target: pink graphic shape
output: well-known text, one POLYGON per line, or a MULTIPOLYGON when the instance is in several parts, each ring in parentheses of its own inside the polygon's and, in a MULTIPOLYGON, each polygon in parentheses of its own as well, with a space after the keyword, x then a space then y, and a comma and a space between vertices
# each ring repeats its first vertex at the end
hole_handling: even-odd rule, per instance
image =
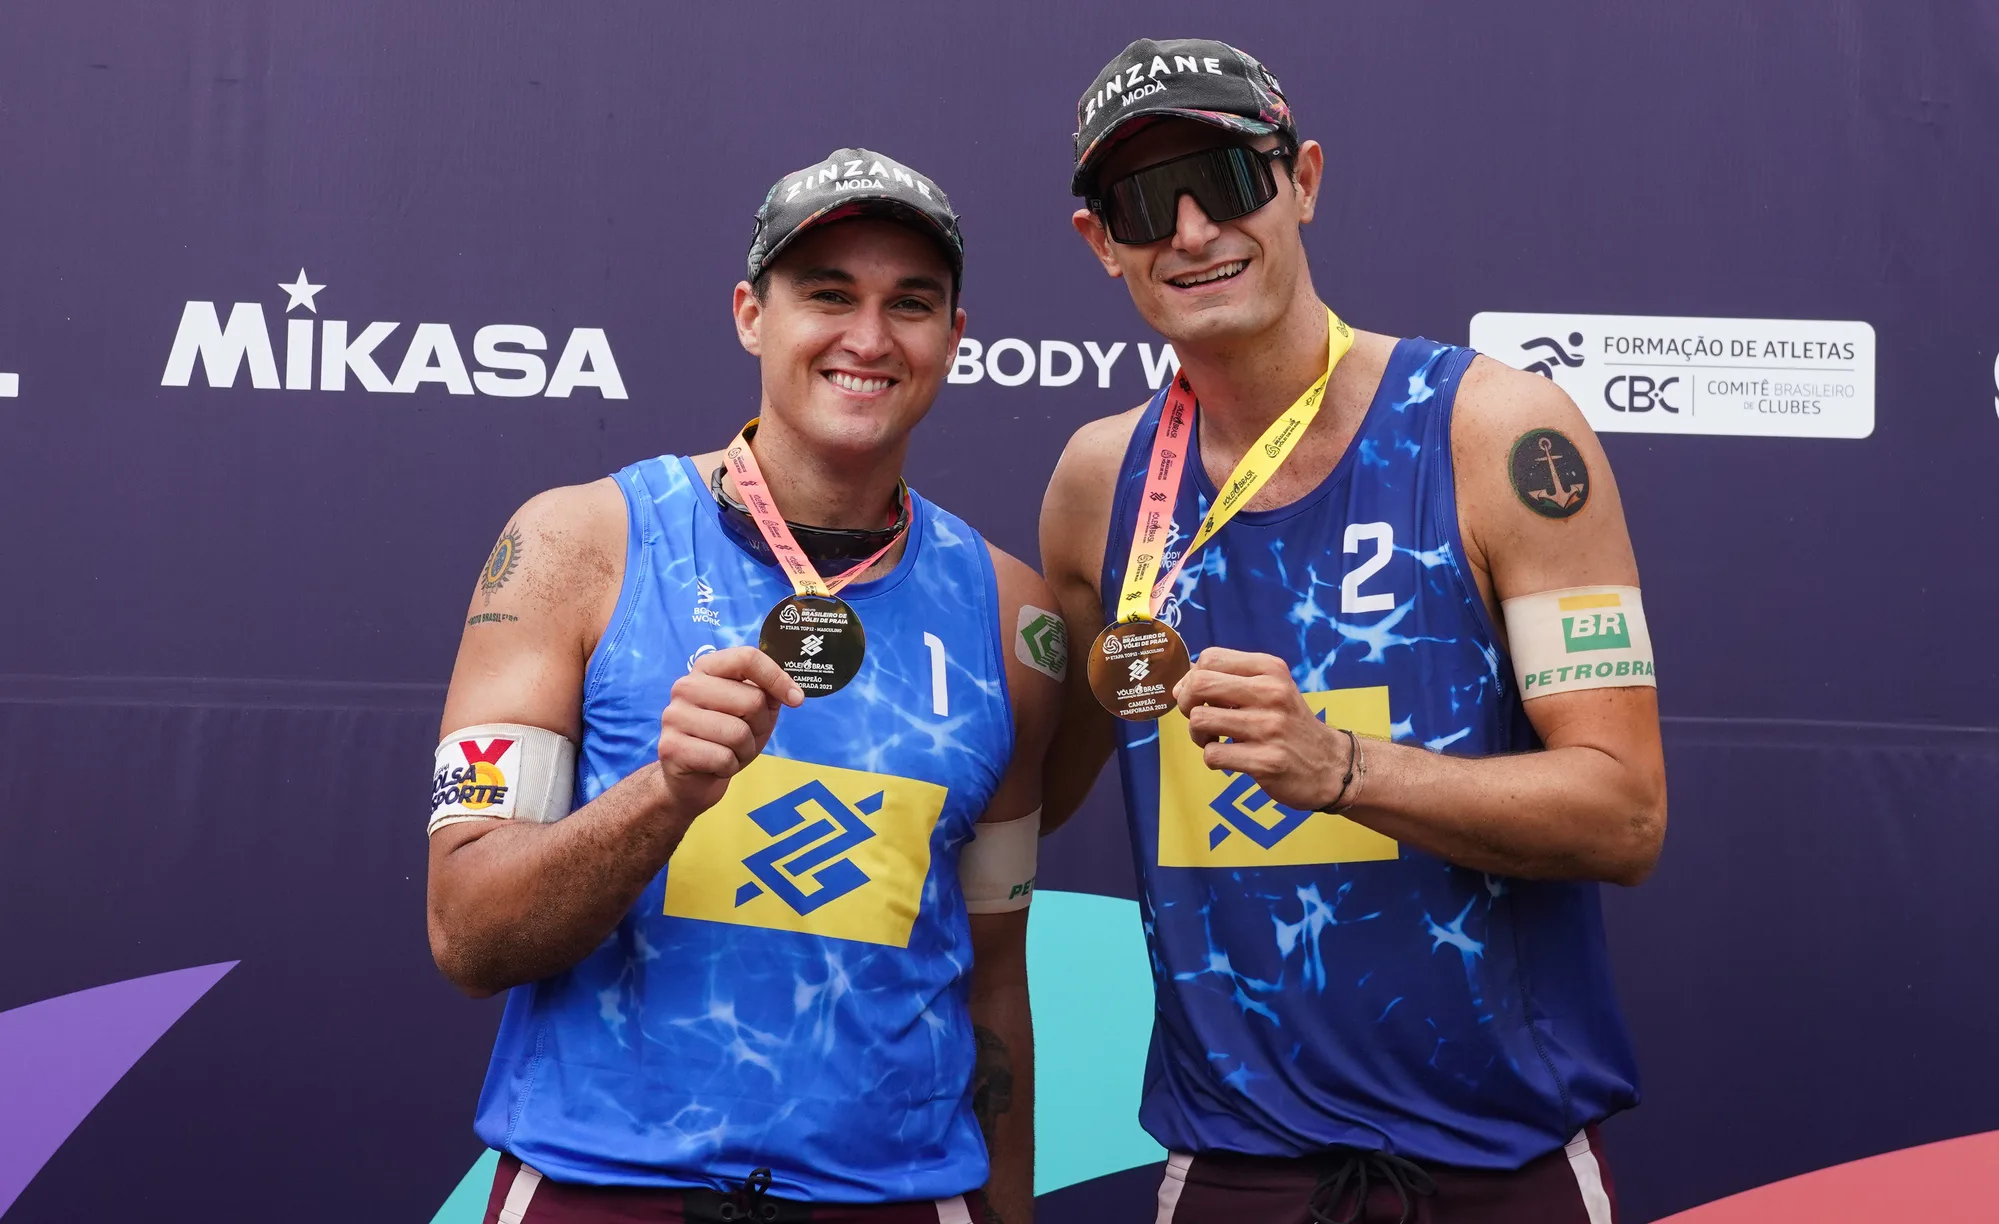
POLYGON ((0 1215, 4 1215, 35 1175, 90 1112, 182 1015, 238 962, 231 961, 163 973, 92 988, 0 1012, 0 1215))
POLYGON ((1923 1221, 1935 1224, 1984 1224, 1996 1218, 1994 1204, 1999 1201, 1999 1130, 1904 1149, 1804 1174, 1724 1198, 1660 1220, 1658 1224, 1873 1224, 1883 1221, 1923 1221))

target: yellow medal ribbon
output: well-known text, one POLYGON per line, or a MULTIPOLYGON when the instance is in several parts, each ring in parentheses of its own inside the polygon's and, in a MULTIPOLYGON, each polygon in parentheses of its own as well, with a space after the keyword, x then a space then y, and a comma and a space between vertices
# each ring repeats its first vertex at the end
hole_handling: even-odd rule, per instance
POLYGON ((1277 417, 1242 457, 1214 502, 1197 533, 1168 570, 1161 572, 1181 472, 1199 404, 1184 373, 1177 374, 1162 408, 1117 610, 1118 623, 1154 618, 1186 561, 1219 531, 1280 468, 1319 411, 1333 370, 1352 346, 1352 330, 1328 308, 1329 345, 1325 372, 1283 413, 1277 417))

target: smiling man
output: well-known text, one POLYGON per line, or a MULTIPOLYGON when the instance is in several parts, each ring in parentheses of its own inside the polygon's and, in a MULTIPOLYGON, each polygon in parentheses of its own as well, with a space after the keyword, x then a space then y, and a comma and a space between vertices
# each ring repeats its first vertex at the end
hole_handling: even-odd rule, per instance
POLYGON ((900 480, 910 433, 930 409, 963 333, 959 226, 942 191, 912 169, 865 149, 845 149, 778 182, 764 201, 733 312, 741 345, 762 362, 759 416, 723 451, 643 460, 600 482, 537 495, 507 525, 474 592, 443 718, 432 801, 428 918, 432 953, 448 979, 475 997, 511 990, 476 1117, 478 1135, 504 1154, 485 1219, 511 1224, 635 1220, 946 1224, 1032 1217, 1031 1055, 1023 941, 1034 870, 1041 762, 1059 699, 1059 673, 1017 639, 1051 601, 1038 577, 900 480))
POLYGON ((1183 364, 1151 403, 1080 429, 1064 453, 1043 507, 1042 557, 1076 645, 1095 642, 1072 683, 1047 775, 1049 824, 1068 816, 1116 748, 1155 973, 1157 1014, 1139 1119, 1173 1153, 1159 1192, 1159 1222, 1416 1220, 1432 1224, 1606 1224, 1615 1217, 1595 1124, 1636 1101, 1635 1067, 1608 971, 1596 882, 1637 883, 1660 853, 1666 803, 1650 646, 1618 493, 1603 452, 1575 406, 1552 384, 1453 346, 1349 329, 1316 290, 1300 231, 1317 213, 1326 152, 1299 139, 1279 83, 1257 60, 1220 42, 1139 40, 1108 64, 1077 107, 1074 227, 1183 364))

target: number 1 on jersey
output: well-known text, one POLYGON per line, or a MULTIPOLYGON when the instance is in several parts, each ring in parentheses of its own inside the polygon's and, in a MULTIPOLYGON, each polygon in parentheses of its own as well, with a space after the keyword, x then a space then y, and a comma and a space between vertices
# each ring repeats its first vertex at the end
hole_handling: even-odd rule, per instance
POLYGON ((939 717, 949 717, 949 708, 947 678, 947 658, 944 645, 936 635, 925 631, 923 640, 929 652, 931 667, 931 691, 933 712, 939 717))

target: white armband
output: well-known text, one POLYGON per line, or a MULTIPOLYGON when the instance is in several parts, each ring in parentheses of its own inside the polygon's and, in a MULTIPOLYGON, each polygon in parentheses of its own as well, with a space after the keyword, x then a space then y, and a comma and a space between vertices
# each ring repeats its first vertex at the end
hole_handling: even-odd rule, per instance
POLYGON ((1502 601, 1502 608, 1516 677, 1523 700, 1582 689, 1635 686, 1656 687, 1653 649, 1638 587, 1598 586, 1554 590, 1502 601))
POLYGON ((450 733, 438 746, 435 753, 431 813, 426 835, 449 825, 477 819, 522 819, 540 823, 554 822, 569 814, 573 790, 576 746, 565 737, 546 729, 516 724, 481 724, 450 733))
POLYGON ((973 841, 962 849, 958 871, 970 914, 1005 913, 1029 907, 1036 875, 1041 812, 1038 808, 1028 815, 1011 821, 976 824, 973 841))

